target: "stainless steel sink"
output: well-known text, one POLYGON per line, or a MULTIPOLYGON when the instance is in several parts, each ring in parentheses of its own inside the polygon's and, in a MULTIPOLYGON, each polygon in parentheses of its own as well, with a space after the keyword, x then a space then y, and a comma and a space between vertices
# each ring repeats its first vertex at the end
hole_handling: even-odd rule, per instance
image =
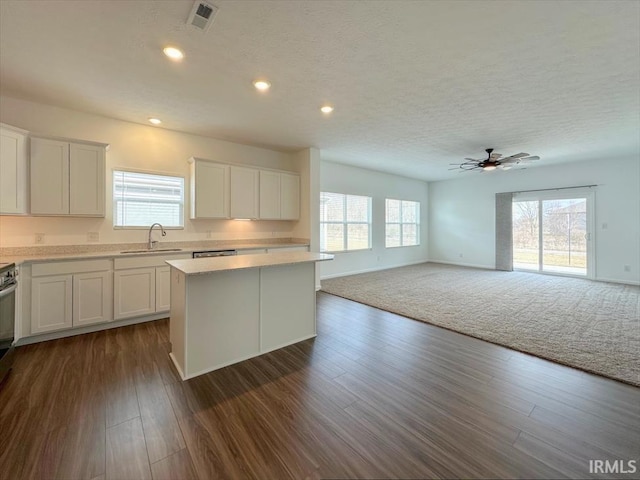
POLYGON ((178 252, 183 250, 179 248, 165 248, 163 249, 154 249, 152 250, 148 249, 132 250, 122 251, 119 253, 124 254, 149 253, 162 252, 178 252))

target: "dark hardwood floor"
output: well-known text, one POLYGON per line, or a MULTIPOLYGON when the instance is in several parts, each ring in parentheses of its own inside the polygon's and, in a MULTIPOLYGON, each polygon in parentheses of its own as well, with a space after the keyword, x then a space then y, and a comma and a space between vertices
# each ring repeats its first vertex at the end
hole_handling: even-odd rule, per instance
POLYGON ((634 460, 640 469, 640 389, 586 373, 319 292, 317 338, 181 383, 168 358, 168 319, 22 347, 18 349, 15 368, 0 393, 0 477, 8 479, 144 479, 427 478, 638 478, 639 473, 589 474, 589 460, 634 460))

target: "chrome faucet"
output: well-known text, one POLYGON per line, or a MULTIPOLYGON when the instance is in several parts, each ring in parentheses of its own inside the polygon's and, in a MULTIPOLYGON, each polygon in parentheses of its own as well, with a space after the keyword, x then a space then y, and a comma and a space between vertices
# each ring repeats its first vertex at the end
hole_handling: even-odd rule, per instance
POLYGON ((159 241, 156 241, 152 240, 152 231, 155 226, 159 226, 161 230, 162 236, 166 236, 166 232, 163 227, 160 223, 153 223, 150 228, 149 230, 148 241, 148 249, 150 250, 154 248, 158 242, 159 241))

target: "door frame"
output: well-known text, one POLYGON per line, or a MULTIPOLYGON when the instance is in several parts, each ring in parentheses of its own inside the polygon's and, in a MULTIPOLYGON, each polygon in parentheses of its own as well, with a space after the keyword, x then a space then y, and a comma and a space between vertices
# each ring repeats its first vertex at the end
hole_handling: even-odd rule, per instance
MULTIPOLYGON (((514 193, 512 202, 529 201, 538 201, 538 248, 539 250, 538 269, 534 272, 543 274, 592 279, 596 278, 596 272, 597 268, 595 252, 596 248, 595 221, 595 202, 596 192, 590 188, 578 188, 574 189, 558 190, 532 192, 514 193), (587 270, 586 275, 577 275, 569 273, 555 272, 551 272, 543 270, 543 230, 542 225, 543 219, 542 202, 546 200, 557 200, 572 199, 575 198, 585 198, 587 211, 586 219, 587 241, 587 270)), ((532 270, 514 268, 514 270, 526 271, 531 272, 532 270)))

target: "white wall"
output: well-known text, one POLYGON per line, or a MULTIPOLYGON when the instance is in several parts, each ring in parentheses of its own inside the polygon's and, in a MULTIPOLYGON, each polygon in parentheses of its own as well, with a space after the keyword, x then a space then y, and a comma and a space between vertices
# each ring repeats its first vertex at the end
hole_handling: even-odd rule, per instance
POLYGON ((608 159, 601 161, 573 163, 543 168, 539 167, 522 170, 498 171, 487 173, 465 173, 458 179, 429 183, 429 257, 431 261, 495 268, 495 193, 597 184, 595 191, 595 239, 596 279, 630 283, 640 283, 640 161, 638 156, 614 160, 608 159), (631 265, 631 272, 625 272, 623 265, 631 265))
POLYGON ((114 230, 112 218, 112 169, 125 168, 167 173, 186 177, 185 230, 169 230, 164 241, 185 241, 215 239, 242 239, 291 236, 297 222, 289 221, 263 221, 245 222, 229 220, 189 220, 188 164, 187 159, 192 156, 228 163, 236 163, 298 172, 299 167, 292 154, 237 144, 205 137, 176 132, 156 127, 136 124, 8 97, 0 97, 0 122, 16 126, 38 134, 87 140, 111 144, 106 157, 107 178, 106 218, 24 217, 0 216, 0 245, 4 247, 34 245, 36 233, 44 233, 45 245, 87 244, 87 232, 98 232, 102 243, 145 242, 146 230, 114 230))
POLYGON ((428 261, 428 255, 428 187, 426 182, 369 170, 323 161, 320 164, 320 190, 328 192, 372 196, 372 249, 336 254, 333 261, 320 263, 320 278, 325 278, 428 261), (420 231, 421 245, 412 247, 385 248, 385 198, 418 201, 421 205, 421 227, 420 231))

